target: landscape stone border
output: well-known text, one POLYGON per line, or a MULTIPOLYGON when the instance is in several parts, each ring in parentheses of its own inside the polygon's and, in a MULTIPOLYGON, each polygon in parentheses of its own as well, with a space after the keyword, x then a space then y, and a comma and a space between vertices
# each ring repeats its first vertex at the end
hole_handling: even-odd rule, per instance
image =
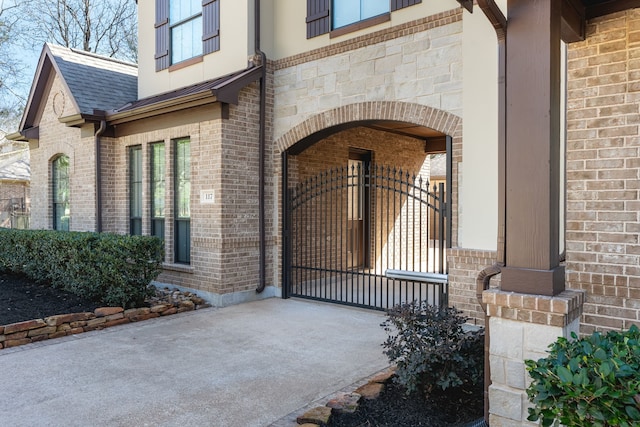
POLYGON ((31 343, 107 328, 113 326, 142 321, 153 318, 211 307, 205 300, 190 292, 184 292, 173 289, 156 289, 155 295, 145 301, 151 306, 126 310, 122 307, 100 307, 91 312, 84 312, 54 315, 41 319, 34 319, 0 326, 0 349, 9 348, 31 343))
POLYGON ((391 367, 373 376, 366 384, 362 385, 352 392, 346 392, 340 393, 328 401, 325 406, 319 406, 311 408, 301 415, 296 418, 297 427, 311 427, 326 426, 330 421, 331 416, 336 413, 353 413, 357 410, 359 403, 363 400, 374 400, 378 398, 384 390, 386 384, 392 379, 395 374, 395 367, 391 367))

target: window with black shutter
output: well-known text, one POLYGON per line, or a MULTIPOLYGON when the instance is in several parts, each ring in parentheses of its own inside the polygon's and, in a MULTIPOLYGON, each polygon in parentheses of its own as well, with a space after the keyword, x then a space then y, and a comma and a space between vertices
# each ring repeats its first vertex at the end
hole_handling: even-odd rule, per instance
POLYGON ((220 50, 219 42, 220 20, 219 0, 156 0, 155 40, 156 44, 155 59, 157 72, 177 63, 220 50))
POLYGON ((307 38, 311 38, 328 33, 334 29, 343 27, 387 13, 420 3, 423 0, 307 0, 307 15, 306 19, 307 31, 307 38))

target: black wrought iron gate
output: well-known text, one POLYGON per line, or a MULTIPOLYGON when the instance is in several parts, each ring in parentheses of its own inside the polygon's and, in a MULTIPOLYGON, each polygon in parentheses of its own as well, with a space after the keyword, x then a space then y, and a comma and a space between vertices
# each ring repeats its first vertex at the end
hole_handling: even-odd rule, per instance
MULTIPOLYGON (((427 180, 397 168, 350 161, 349 166, 329 170, 307 179, 291 188, 284 179, 283 189, 284 199, 283 203, 284 227, 283 263, 284 297, 294 296, 383 310, 402 302, 427 300, 433 304, 440 305, 447 303, 446 259, 447 233, 449 229, 444 182, 434 186, 427 180)), ((283 170, 287 169, 287 156, 283 155, 283 170)))

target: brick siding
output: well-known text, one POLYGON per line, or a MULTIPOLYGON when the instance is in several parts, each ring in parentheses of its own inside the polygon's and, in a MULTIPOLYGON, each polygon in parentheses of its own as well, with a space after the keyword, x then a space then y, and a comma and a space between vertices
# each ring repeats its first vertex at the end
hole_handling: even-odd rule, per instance
POLYGON ((636 9, 595 19, 588 24, 586 41, 570 44, 568 54, 567 174, 567 287, 587 291, 581 329, 584 334, 599 330, 627 328, 640 320, 640 200, 639 196, 640 180, 640 136, 638 126, 640 122, 640 10, 636 9))
MULTIPOLYGON (((483 269, 492 265, 496 262, 497 254, 495 251, 490 251, 474 250, 458 248, 453 248, 448 250, 447 255, 447 263, 449 271, 449 305, 463 311, 465 315, 470 318, 470 322, 474 324, 481 325, 485 325, 485 314, 477 298, 476 289, 476 279, 478 275, 483 269)), ((491 279, 490 283, 492 288, 499 288, 500 274, 491 279)))
POLYGON ((52 161, 59 155, 63 154, 69 157, 70 203, 70 231, 95 231, 95 177, 94 168, 95 158, 94 125, 86 125, 81 129, 68 127, 58 121, 59 113, 53 110, 53 97, 64 93, 66 98, 64 114, 69 115, 74 112, 66 110, 71 108, 68 94, 60 78, 56 76, 53 81, 48 97, 44 104, 40 125, 40 136, 38 148, 31 148, 30 153, 30 162, 32 174, 31 183, 31 229, 51 229, 53 225, 53 212, 51 178, 52 161))

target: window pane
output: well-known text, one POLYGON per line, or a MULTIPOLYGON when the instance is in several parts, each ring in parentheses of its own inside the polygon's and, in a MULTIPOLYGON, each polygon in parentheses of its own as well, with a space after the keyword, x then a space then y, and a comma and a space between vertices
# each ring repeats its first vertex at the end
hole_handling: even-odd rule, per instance
POLYGON ((197 14, 201 14, 201 0, 171 0, 170 5, 170 14, 169 16, 170 22, 175 23, 186 19, 197 14))
POLYGON ((333 5, 333 28, 337 28, 356 22, 360 20, 360 0, 334 0, 333 5))
POLYGON ((361 20, 362 20, 376 16, 390 11, 390 0, 361 0, 361 20))
POLYGON ((190 218, 190 177, 191 173, 190 162, 190 149, 189 140, 180 140, 176 142, 176 177, 177 183, 176 194, 177 208, 176 217, 181 218, 190 218))
POLYGON ((191 197, 190 184, 191 167, 190 164, 190 143, 189 139, 175 140, 175 242, 175 262, 182 263, 190 263, 190 195, 191 197))
POLYGON ((152 160, 151 164, 152 168, 151 175, 152 176, 151 183, 152 202, 151 213, 152 218, 165 218, 165 193, 166 189, 165 184, 165 147, 164 143, 157 143, 152 145, 152 160))
POLYGON ((202 54, 203 45, 202 42, 202 15, 176 26, 172 27, 171 34, 171 43, 172 63, 177 63, 182 61, 202 54))
POLYGON ((333 0, 333 29, 338 28, 364 20, 390 11, 390 0, 333 0))
POLYGON ((135 235, 141 234, 142 202, 142 149, 140 145, 129 149, 129 164, 130 168, 129 173, 130 183, 129 181, 130 209, 130 234, 135 235))
POLYGON ((53 215, 53 228, 56 230, 69 231, 69 218, 70 214, 69 193, 69 158, 66 156, 60 156, 52 163, 53 215))

